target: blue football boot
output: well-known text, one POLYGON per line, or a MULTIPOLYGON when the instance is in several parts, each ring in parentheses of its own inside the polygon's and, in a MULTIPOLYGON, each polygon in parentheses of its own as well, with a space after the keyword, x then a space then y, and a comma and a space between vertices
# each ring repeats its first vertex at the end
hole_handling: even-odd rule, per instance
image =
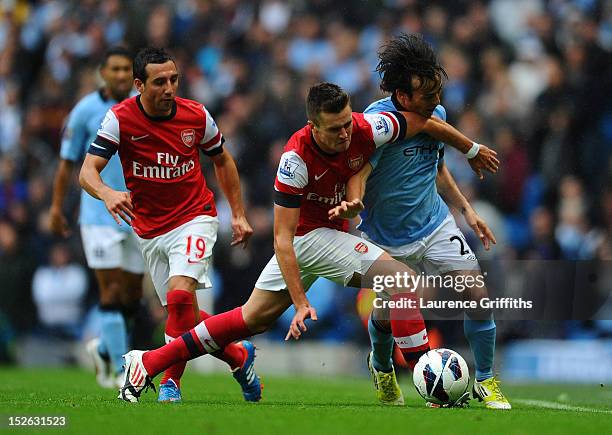
POLYGON ((169 379, 166 383, 160 385, 159 389, 158 402, 163 402, 180 403, 182 399, 180 388, 177 385, 173 379, 169 379))
POLYGON ((250 402, 256 402, 262 399, 262 395, 263 385, 260 380, 255 371, 254 365, 255 355, 255 347, 250 341, 244 340, 237 344, 246 351, 246 357, 242 366, 233 370, 233 376, 240 385, 243 393, 244 399, 250 402))

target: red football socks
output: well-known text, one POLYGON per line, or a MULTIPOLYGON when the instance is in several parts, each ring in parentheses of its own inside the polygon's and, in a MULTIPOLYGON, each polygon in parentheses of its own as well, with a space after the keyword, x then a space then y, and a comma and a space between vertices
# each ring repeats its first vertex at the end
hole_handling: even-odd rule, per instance
MULTIPOLYGON (((232 370, 241 367, 246 358, 246 351, 240 346, 234 343, 229 343, 223 350, 212 353, 212 357, 213 356, 227 363, 232 370)), ((201 309, 199 312, 200 316, 200 322, 207 319, 212 316, 201 309)))
POLYGON ((144 353, 142 360, 149 376, 153 377, 167 368, 180 361, 186 361, 207 353, 214 353, 236 340, 242 339, 252 335, 245 323, 242 314, 242 307, 210 317, 200 322, 196 327, 185 333, 173 341, 158 349, 144 353))
MULTIPOLYGON (((429 351, 429 343, 425 323, 419 309, 399 308, 390 309, 391 313, 391 328, 394 339, 404 358, 410 369, 413 369, 420 356, 429 351)), ((395 301, 402 299, 414 299, 413 294, 398 294, 391 297, 395 301)))
MULTIPOLYGON (((168 317, 165 330, 166 338, 167 342, 180 336, 195 326, 196 322, 193 306, 193 299, 194 295, 189 291, 178 289, 173 289, 167 293, 167 305, 168 317)), ((171 378, 180 388, 180 379, 186 367, 186 361, 182 361, 173 365, 165 370, 162 378, 159 384, 164 384, 171 378)))

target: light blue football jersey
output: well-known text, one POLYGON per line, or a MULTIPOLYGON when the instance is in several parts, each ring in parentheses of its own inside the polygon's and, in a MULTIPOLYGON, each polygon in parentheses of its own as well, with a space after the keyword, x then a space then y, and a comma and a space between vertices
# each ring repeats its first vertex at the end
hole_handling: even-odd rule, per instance
MULTIPOLYGON (((443 160, 444 144, 435 140, 426 134, 419 134, 409 139, 379 148, 370 159, 373 170, 367 181, 364 202, 365 208, 360 215, 362 220, 358 228, 365 233, 376 243, 387 246, 399 246, 414 242, 431 234, 442 222, 449 212, 448 207, 437 192, 436 185, 437 166, 443 160)), ((375 113, 398 110, 390 97, 372 103, 366 108, 365 113, 375 113)), ((446 121, 446 110, 439 104, 433 114, 446 121)))
MULTIPOLYGON (((61 145, 60 158, 74 162, 79 162, 83 160, 91 144, 94 140, 106 112, 118 102, 111 99, 105 99, 101 91, 96 91, 87 95, 80 100, 70 113, 64 129, 61 145)), ((103 202, 94 198, 82 189, 81 198, 79 224, 84 225, 97 225, 112 226, 125 231, 131 231, 131 227, 126 224, 118 225, 107 211, 103 202)), ((101 173, 102 180, 110 187, 119 191, 127 191, 119 156, 115 154, 101 173)))

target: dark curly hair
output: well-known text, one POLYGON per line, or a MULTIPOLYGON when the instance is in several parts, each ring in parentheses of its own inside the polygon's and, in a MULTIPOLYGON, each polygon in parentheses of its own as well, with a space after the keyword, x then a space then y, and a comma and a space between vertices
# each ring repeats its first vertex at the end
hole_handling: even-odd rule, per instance
POLYGON ((432 47, 419 34, 407 34, 403 33, 382 46, 378 53, 379 61, 376 70, 381 78, 380 89, 386 92, 393 93, 397 90, 405 91, 411 98, 413 91, 419 89, 431 90, 441 85, 442 80, 448 78, 447 73, 441 65, 432 47), (413 78, 418 78, 420 83, 416 89, 413 86, 413 78))

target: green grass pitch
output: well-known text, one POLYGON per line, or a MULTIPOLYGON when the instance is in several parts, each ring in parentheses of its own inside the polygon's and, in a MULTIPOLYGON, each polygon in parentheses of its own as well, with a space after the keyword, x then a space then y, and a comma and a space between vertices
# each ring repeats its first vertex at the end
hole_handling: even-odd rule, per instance
POLYGON ((187 371, 183 381, 183 404, 156 404, 156 395, 151 391, 143 395, 139 404, 129 404, 117 400, 115 391, 98 389, 92 373, 74 369, 58 370, 28 370, 0 368, 0 433, 48 433, 55 432, 91 434, 95 433, 114 434, 279 434, 286 435, 309 434, 381 434, 480 433, 492 435, 538 433, 606 434, 612 429, 612 392, 608 386, 557 386, 547 385, 503 386, 515 409, 508 411, 489 411, 473 400, 469 409, 428 409, 415 391, 408 375, 399 380, 408 401, 405 407, 383 407, 377 404, 372 386, 368 378, 312 378, 264 377, 264 400, 257 404, 243 402, 237 385, 229 374, 201 375, 187 371), (67 426, 63 428, 24 428, 8 427, 8 416, 61 415, 67 417, 67 426))

